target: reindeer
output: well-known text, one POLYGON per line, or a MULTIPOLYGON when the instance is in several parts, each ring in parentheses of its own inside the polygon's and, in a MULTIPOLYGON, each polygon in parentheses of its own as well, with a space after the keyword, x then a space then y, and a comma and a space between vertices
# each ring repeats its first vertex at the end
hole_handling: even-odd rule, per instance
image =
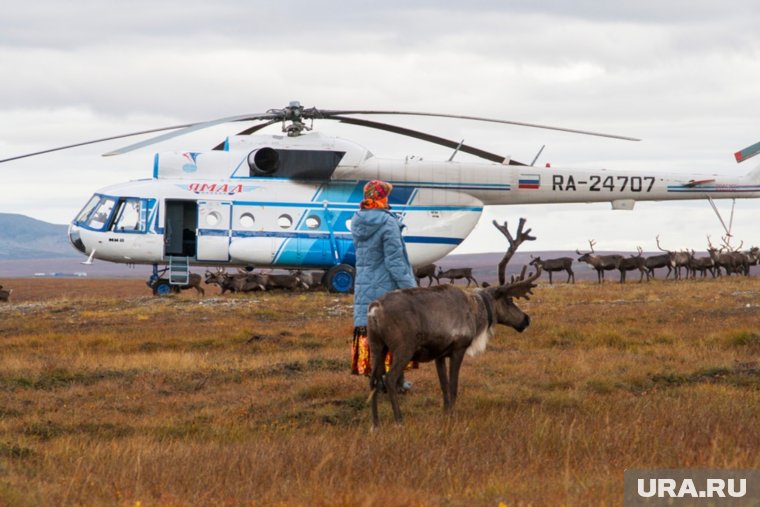
POLYGON ((12 289, 4 289, 2 285, 0 285, 0 301, 4 302, 8 302, 10 298, 11 292, 12 294, 12 289))
POLYGON ((260 290, 266 290, 265 282, 261 275, 240 269, 234 274, 229 274, 222 268, 217 268, 216 272, 206 271, 205 276, 205 284, 217 284, 221 290, 222 295, 228 290, 234 293, 241 292, 248 292, 260 290))
POLYGON ((760 264, 760 247, 751 247, 746 253, 748 257, 749 261, 749 266, 754 266, 760 264))
POLYGON ((633 255, 627 258, 622 258, 618 268, 620 272, 620 282, 621 284, 625 282, 626 272, 638 269, 641 273, 640 278, 640 284, 643 280, 645 274, 649 282, 649 273, 645 265, 646 260, 643 256, 643 251, 641 247, 637 247, 638 255, 633 255))
POLYGON ((531 255, 531 261, 529 264, 538 268, 548 273, 550 282, 552 285, 552 272, 565 271, 568 273, 567 284, 572 278, 572 283, 575 283, 574 273, 572 269, 572 265, 573 259, 569 257, 565 257, 542 260, 540 256, 534 257, 531 255))
POLYGON ((670 263, 670 255, 666 253, 664 254, 658 254, 646 257, 645 260, 645 265, 651 278, 655 278, 655 269, 666 267, 668 271, 665 278, 666 279, 671 275, 672 269, 670 263))
POLYGON ((715 278, 715 271, 713 258, 709 256, 705 257, 696 257, 695 250, 690 250, 690 260, 688 265, 692 280, 695 279, 698 271, 701 273, 701 278, 705 278, 708 271, 710 272, 713 278, 715 278))
POLYGON ((581 257, 577 258, 579 262, 585 262, 592 266, 597 271, 598 283, 602 283, 604 279, 604 271, 619 269, 623 256, 615 254, 611 255, 595 255, 593 246, 597 243, 593 240, 589 240, 591 251, 587 253, 581 254, 577 248, 576 253, 581 257))
POLYGON ((723 240, 723 244, 720 249, 714 247, 711 242, 709 234, 707 237, 708 243, 708 252, 714 263, 716 275, 719 277, 722 276, 720 268, 722 268, 726 271, 726 275, 729 276, 733 273, 741 273, 749 275, 749 259, 744 256, 741 252, 736 251, 732 251, 726 240, 723 240), (723 252, 728 248, 729 252, 723 252))
POLYGON ((690 257, 689 252, 683 251, 671 251, 663 249, 660 245, 659 239, 659 235, 656 235, 656 242, 659 250, 667 253, 670 260, 670 267, 675 271, 674 275, 674 279, 678 280, 681 276, 681 269, 685 267, 688 277, 688 266, 690 257))
POLYGON ((455 279, 467 279, 467 287, 469 287, 471 282, 477 286, 478 284, 474 277, 472 275, 472 268, 454 268, 444 271, 440 266, 437 275, 440 284, 440 278, 447 278, 450 280, 449 284, 453 284, 455 279))
MULTIPOLYGON (((183 285, 178 285, 172 284, 171 289, 173 293, 178 294, 182 290, 186 290, 192 288, 194 288, 199 296, 202 297, 205 295, 205 291, 201 285, 202 277, 198 274, 194 273, 190 273, 188 277, 188 283, 183 285)), ((157 277, 152 277, 145 282, 149 288, 154 289, 158 281, 157 277)))
POLYGON ((217 267, 215 272, 206 269, 204 280, 206 284, 215 284, 219 286, 221 290, 221 294, 223 294, 228 290, 235 293, 234 284, 234 277, 226 272, 223 268, 217 267))
POLYGON ((522 333, 530 324, 530 318, 514 304, 513 298, 528 298, 541 272, 539 267, 533 275, 525 278, 526 265, 519 278, 506 285, 477 290, 472 294, 450 285, 439 285, 435 287, 402 289, 390 292, 370 304, 368 310, 368 334, 372 371, 369 383, 373 425, 375 429, 379 426, 377 403, 378 391, 384 389, 388 393, 396 422, 403 420, 397 398, 396 387, 406 365, 412 360, 422 362, 435 361, 443 398, 444 412, 451 412, 454 408, 457 396, 459 371, 465 354, 474 355, 484 351, 496 324, 507 325, 522 333), (388 351, 393 357, 389 372, 383 377, 385 358, 388 351), (445 359, 449 357, 449 371, 447 376, 445 359))
POLYGON ((298 278, 301 282, 303 287, 310 290, 315 290, 321 288, 323 285, 322 281, 325 275, 325 271, 318 271, 304 272, 300 270, 294 270, 289 273, 298 278))
POLYGON ((435 279, 437 284, 440 284, 440 281, 436 272, 437 266, 434 264, 427 264, 414 269, 414 275, 417 280, 417 284, 421 286, 421 282, 423 278, 428 278, 428 286, 429 288, 432 284, 433 279, 435 279))
POLYGON ((734 272, 738 274, 743 274, 746 276, 750 276, 750 270, 751 260, 752 260, 748 254, 740 251, 743 245, 743 240, 738 247, 734 249, 729 245, 728 241, 724 238, 724 245, 729 250, 729 254, 733 261, 734 272))

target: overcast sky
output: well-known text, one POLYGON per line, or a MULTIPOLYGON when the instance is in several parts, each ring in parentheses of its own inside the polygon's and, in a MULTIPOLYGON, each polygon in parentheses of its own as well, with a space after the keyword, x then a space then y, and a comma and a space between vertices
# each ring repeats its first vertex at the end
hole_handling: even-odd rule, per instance
MULTIPOLYGON (((299 99, 306 107, 412 110, 483 116, 641 137, 643 142, 629 142, 529 129, 447 120, 402 119, 393 121, 529 162, 542 144, 548 145, 538 163, 559 166, 723 174, 730 176, 746 173, 760 162, 734 163, 733 152, 760 140, 760 9, 754 1, 506 1, 262 2, 257 0, 177 1, 48 1, 3 3, 0 22, 0 158, 61 145, 138 130, 266 110, 299 99)), ((659 233, 666 247, 704 249, 706 233, 719 238, 723 229, 705 200, 686 203, 638 203, 634 211, 611 211, 609 203, 488 208, 474 234, 458 249, 462 252, 500 250, 491 220, 516 222, 524 216, 539 238, 530 249, 583 249, 593 237, 598 249, 655 250, 654 236, 659 233)), ((222 126, 120 157, 101 158, 100 154, 128 143, 110 142, 0 165, 0 212, 23 214, 55 223, 68 223, 96 188, 151 175, 153 151, 206 150, 240 126, 222 126)), ((320 129, 360 142, 378 156, 399 157, 412 154, 447 159, 449 150, 354 127, 326 125, 320 129)), ((746 244, 760 244, 759 202, 738 200, 733 233, 746 244)), ((716 202, 727 217, 731 201, 716 202)))

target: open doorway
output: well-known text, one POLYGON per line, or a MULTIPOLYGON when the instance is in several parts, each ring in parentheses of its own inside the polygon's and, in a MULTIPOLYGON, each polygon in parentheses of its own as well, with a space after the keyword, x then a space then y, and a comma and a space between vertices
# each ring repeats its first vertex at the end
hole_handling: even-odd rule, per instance
POLYGON ((166 200, 165 233, 164 231, 165 256, 177 256, 196 257, 197 233, 197 223, 198 209, 196 201, 176 200, 166 200))

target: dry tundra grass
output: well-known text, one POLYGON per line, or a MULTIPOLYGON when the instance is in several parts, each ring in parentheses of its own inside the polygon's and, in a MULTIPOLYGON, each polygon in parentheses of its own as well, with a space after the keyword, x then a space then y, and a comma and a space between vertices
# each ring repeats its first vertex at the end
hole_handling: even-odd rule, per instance
POLYGON ((484 355, 464 360, 457 414, 444 417, 434 367, 430 363, 407 375, 416 385, 402 401, 406 419, 403 428, 392 425, 387 400, 381 399, 383 428, 370 435, 367 380, 347 374, 352 298, 321 293, 293 293, 217 296, 200 299, 189 293, 162 299, 150 297, 142 280, 14 280, 14 300, 0 308, 0 505, 192 506, 197 505, 622 505, 623 472, 627 468, 760 468, 760 364, 760 278, 736 278, 678 283, 542 285, 524 307, 534 323, 523 335, 502 327, 484 355))

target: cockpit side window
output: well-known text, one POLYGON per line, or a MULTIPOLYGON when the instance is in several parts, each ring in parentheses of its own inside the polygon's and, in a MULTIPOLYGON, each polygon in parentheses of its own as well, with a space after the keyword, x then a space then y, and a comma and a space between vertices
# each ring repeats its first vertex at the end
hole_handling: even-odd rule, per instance
POLYGON ((146 228, 146 219, 145 204, 144 200, 135 198, 126 198, 119 201, 117 210, 111 230, 117 232, 145 232, 146 228))
POLYGON ((115 199, 107 197, 102 197, 87 222, 86 226, 95 230, 102 230, 108 222, 116 202, 115 199))

